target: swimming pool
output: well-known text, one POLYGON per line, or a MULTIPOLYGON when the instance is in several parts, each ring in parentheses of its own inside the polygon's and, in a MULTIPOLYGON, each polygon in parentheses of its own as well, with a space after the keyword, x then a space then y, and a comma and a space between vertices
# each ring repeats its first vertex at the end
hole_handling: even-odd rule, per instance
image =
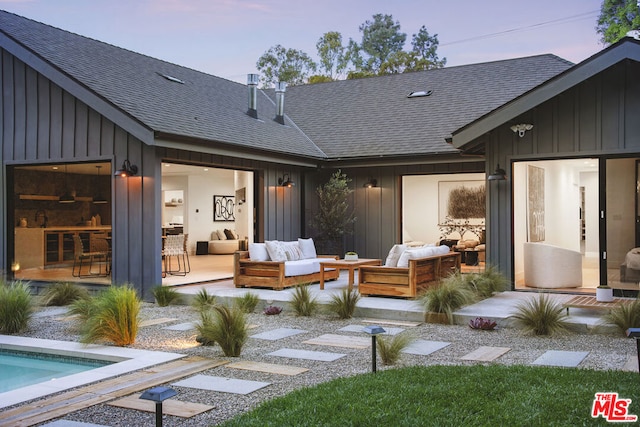
MULTIPOLYGON (((88 359, 94 361, 99 361, 107 364, 102 366, 52 379, 42 381, 4 392, 0 391, 0 409, 31 400, 92 383, 181 358, 187 356, 183 354, 133 349, 132 348, 96 345, 89 345, 68 341, 59 341, 4 335, 0 335, 0 352, 6 350, 52 355, 55 357, 88 359)), ((0 383, 4 383, 4 377, 0 377, 0 383)))
POLYGON ((0 393, 16 389, 45 381, 54 380, 66 376, 105 366, 114 362, 95 359, 89 359, 74 357, 3 349, 0 353, 0 393))

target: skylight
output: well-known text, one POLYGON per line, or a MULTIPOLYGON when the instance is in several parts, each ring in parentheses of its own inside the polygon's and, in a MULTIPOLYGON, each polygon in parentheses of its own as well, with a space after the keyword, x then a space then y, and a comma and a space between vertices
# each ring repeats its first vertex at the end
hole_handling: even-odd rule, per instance
POLYGON ((432 94, 432 90, 427 90, 425 91, 415 91, 408 94, 407 97, 408 98, 424 97, 429 96, 432 94))
POLYGON ((158 72, 157 74, 172 82, 183 84, 185 83, 184 81, 178 78, 162 73, 158 72))

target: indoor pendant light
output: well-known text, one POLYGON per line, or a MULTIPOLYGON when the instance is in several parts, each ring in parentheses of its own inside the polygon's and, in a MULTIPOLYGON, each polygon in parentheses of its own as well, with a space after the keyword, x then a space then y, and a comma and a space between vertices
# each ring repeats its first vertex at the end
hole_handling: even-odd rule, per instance
POLYGON ((96 187, 98 190, 98 195, 93 198, 93 203, 96 204, 104 204, 108 203, 107 199, 105 198, 99 190, 100 186, 100 170, 102 166, 100 165, 96 166, 97 170, 96 187))
POLYGON ((65 173, 64 171, 65 177, 64 179, 65 183, 65 191, 59 198, 59 203, 63 203, 66 204, 71 203, 75 203, 75 198, 68 189, 67 168, 66 164, 65 167, 65 173))

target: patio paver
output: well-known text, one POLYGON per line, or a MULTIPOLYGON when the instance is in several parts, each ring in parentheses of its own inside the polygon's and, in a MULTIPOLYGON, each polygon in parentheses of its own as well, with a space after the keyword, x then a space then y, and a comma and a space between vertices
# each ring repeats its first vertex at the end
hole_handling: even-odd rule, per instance
POLYGON ((155 319, 152 319, 144 320, 139 323, 139 327, 143 327, 166 323, 173 321, 178 320, 177 318, 159 318, 155 319))
POLYGON ((173 383, 172 386, 176 386, 229 393, 246 395, 272 384, 267 382, 252 381, 222 377, 199 374, 189 378, 173 383))
MULTIPOLYGON (((204 412, 211 410, 214 406, 191 402, 187 402, 174 399, 168 399, 163 402, 162 409, 164 414, 185 418, 189 418, 204 412)), ((109 405, 123 408, 155 413, 156 409, 155 402, 148 400, 140 399, 141 392, 106 403, 109 405)))
POLYGON ((108 426, 100 424, 87 423, 61 419, 49 423, 43 424, 42 427, 108 427, 108 426))
POLYGON ((504 347, 482 346, 477 349, 461 357, 462 360, 481 361, 489 362, 494 360, 511 350, 510 348, 504 347))
MULTIPOLYGON (((338 330, 344 332, 357 332, 364 333, 365 326, 359 325, 349 325, 338 330)), ((386 330, 382 335, 396 335, 406 330, 404 328, 390 327, 382 327, 386 330)))
POLYGON ((253 335, 250 336, 250 338, 260 339, 273 341, 308 332, 300 329, 290 328, 280 328, 272 330, 253 335))
POLYGON ((309 371, 309 369, 300 367, 293 366, 250 361, 241 361, 237 362, 224 365, 228 368, 248 370, 267 373, 293 376, 309 371))
POLYGON ((577 367, 590 352, 566 351, 548 350, 531 364, 536 365, 553 366, 566 367, 577 367))
POLYGON ((196 328, 195 324, 192 322, 184 322, 186 323, 181 323, 164 327, 161 329, 165 330, 184 331, 186 331, 191 330, 196 328))
POLYGON ((309 360, 330 362, 346 356, 346 354, 314 351, 284 348, 267 354, 269 356, 273 356, 290 358, 297 359, 304 359, 309 360))
POLYGON ((402 351, 404 353, 419 355, 428 355, 445 347, 451 344, 450 342, 443 342, 424 340, 417 340, 413 342, 402 351))
POLYGON ((364 336, 352 336, 332 334, 324 334, 320 336, 303 342, 305 344, 309 344, 318 345, 339 347, 359 349, 363 349, 369 347, 371 344, 371 338, 364 336))

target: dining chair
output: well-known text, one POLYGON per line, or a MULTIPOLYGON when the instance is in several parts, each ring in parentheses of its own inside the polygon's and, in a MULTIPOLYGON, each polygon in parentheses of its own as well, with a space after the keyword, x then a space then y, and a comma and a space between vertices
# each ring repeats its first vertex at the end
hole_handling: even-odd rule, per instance
POLYGON ((164 264, 164 273, 172 275, 179 275, 183 276, 187 274, 187 266, 185 246, 185 238, 184 234, 178 234, 176 235, 167 235, 163 252, 164 264), (175 257, 177 262, 177 269, 173 269, 172 262, 172 257, 175 257))
POLYGON ((73 235, 74 247, 74 262, 72 268, 72 276, 81 278, 85 277, 102 276, 107 276, 109 272, 108 263, 108 251, 95 251, 85 252, 83 242, 79 235, 73 235), (88 265, 88 273, 82 273, 83 267, 88 265), (94 273, 93 268, 95 262, 98 266, 98 271, 94 273), (103 263, 105 266, 105 271, 103 274, 101 266, 103 263))

